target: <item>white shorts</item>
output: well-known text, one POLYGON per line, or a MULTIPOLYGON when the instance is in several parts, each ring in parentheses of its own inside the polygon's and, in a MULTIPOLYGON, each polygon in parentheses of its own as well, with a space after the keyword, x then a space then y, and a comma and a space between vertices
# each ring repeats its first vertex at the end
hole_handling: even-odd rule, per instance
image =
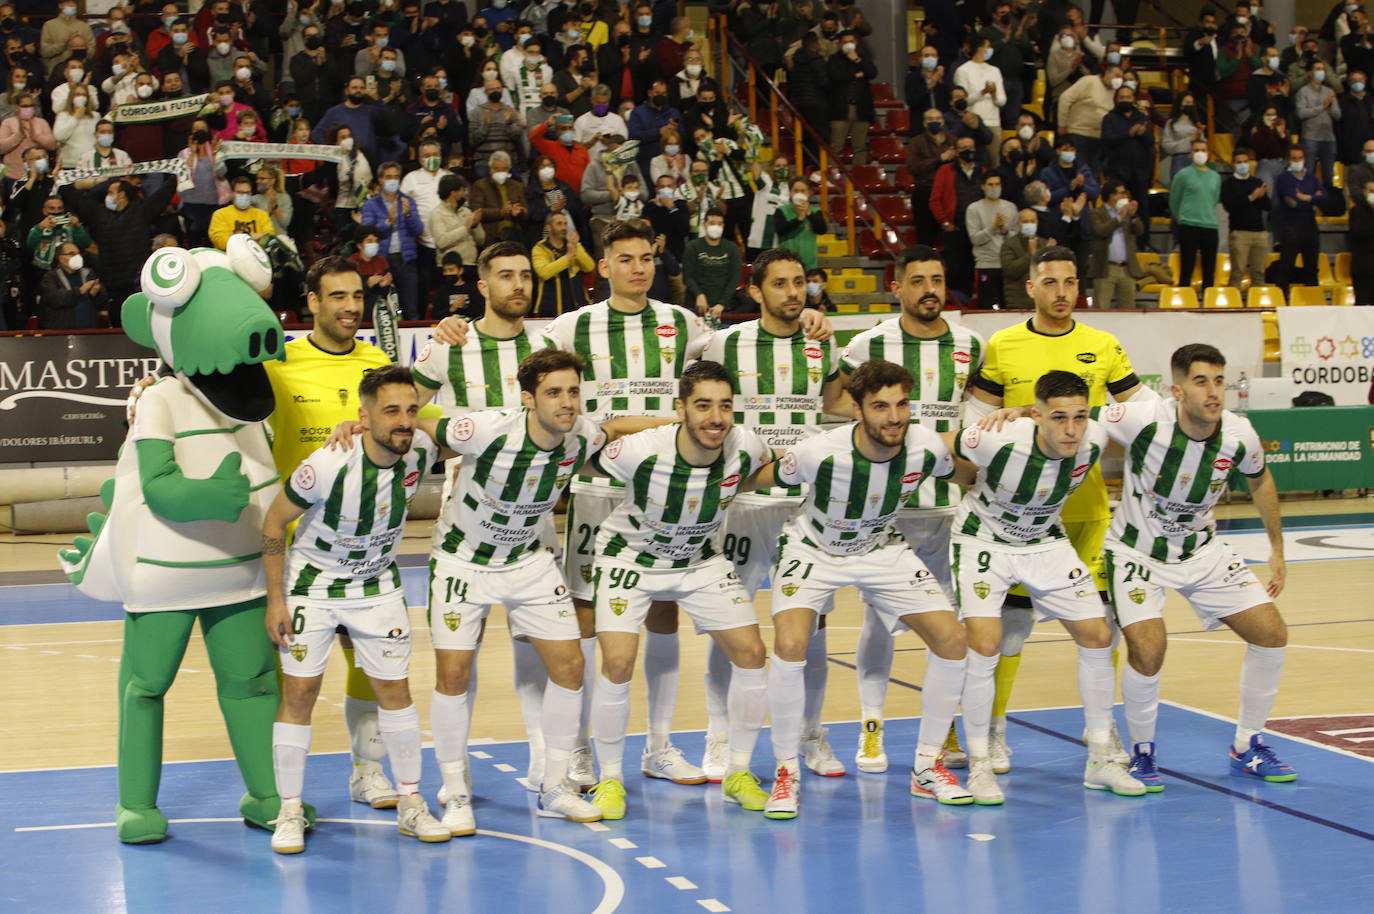
POLYGON ((638 633, 653 600, 674 601, 691 619, 698 634, 759 624, 751 598, 729 562, 720 555, 689 568, 657 570, 599 558, 595 578, 595 631, 638 633))
POLYGON ((624 488, 595 487, 574 480, 566 516, 563 558, 564 574, 572 596, 577 599, 591 601, 594 597, 593 579, 595 564, 595 545, 600 526, 624 497, 624 488))
POLYGON ((441 557, 430 559, 429 623, 434 649, 439 650, 471 651, 477 648, 482 624, 492 606, 499 603, 506 607, 511 636, 558 641, 579 639, 579 631, 574 606, 552 553, 539 550, 508 566, 485 567, 441 557))
POLYGON ((1072 544, 1065 539, 1046 548, 1034 547, 1021 550, 997 549, 972 537, 954 536, 952 545, 953 559, 961 618, 1001 618, 1005 597, 1012 585, 1021 584, 1029 594, 1039 620, 1051 618, 1072 621, 1105 618, 1105 609, 1088 566, 1075 552, 1072 544))
POLYGON ((773 589, 773 614, 796 608, 808 608, 822 615, 831 610, 835 591, 848 585, 858 588, 865 603, 892 633, 906 629, 901 617, 909 614, 937 611, 952 611, 952 606, 931 572, 910 549, 903 538, 893 535, 884 545, 863 556, 834 556, 794 539, 785 538, 782 543, 779 570, 773 589))
POLYGON ((912 550, 937 580, 951 603, 955 603, 955 588, 951 573, 950 544, 954 512, 937 513, 933 511, 913 509, 900 509, 893 519, 892 525, 904 538, 912 550))
POLYGON ((331 600, 288 597, 287 607, 290 613, 294 640, 289 647, 279 649, 283 675, 304 678, 323 676, 337 627, 346 629, 352 641, 358 663, 369 677, 386 680, 401 680, 407 677, 411 646, 411 630, 403 593, 399 591, 386 596, 331 600))
POLYGON ((1192 558, 1184 562, 1162 563, 1110 539, 1104 543, 1104 558, 1109 590, 1118 623, 1123 628, 1136 622, 1163 617, 1165 587, 1174 589, 1188 601, 1206 630, 1218 628, 1225 617, 1271 601, 1265 588, 1239 555, 1219 539, 1214 539, 1192 558))

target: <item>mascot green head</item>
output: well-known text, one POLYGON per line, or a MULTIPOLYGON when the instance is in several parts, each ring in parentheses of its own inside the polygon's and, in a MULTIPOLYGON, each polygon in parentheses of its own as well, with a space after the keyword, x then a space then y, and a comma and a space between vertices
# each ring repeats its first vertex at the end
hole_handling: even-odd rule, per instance
POLYGON ((271 264, 262 248, 249 235, 232 235, 225 252, 201 247, 191 251, 175 247, 158 249, 145 262, 141 276, 141 292, 133 294, 122 305, 123 330, 134 341, 155 350, 172 371, 183 377, 202 400, 217 410, 239 421, 261 421, 269 416, 275 403, 263 362, 285 358, 285 340, 280 323, 259 294, 271 283, 271 264))

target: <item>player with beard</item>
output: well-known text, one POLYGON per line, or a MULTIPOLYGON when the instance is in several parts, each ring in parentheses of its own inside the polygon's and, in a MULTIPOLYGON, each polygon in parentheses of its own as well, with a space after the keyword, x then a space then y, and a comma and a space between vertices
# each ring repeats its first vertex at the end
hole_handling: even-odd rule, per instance
MULTIPOLYGON (((941 254, 926 245, 916 245, 901 252, 891 287, 900 304, 902 314, 879 324, 853 338, 842 355, 846 372, 852 372, 864 362, 878 358, 905 367, 916 381, 910 393, 912 420, 940 434, 959 430, 968 382, 983 364, 985 345, 978 333, 947 321, 942 314, 946 298, 946 272, 941 254)), ((856 654, 862 721, 855 763, 861 772, 882 772, 888 769, 883 734, 883 708, 893 661, 894 637, 874 612, 865 612, 856 654)), ((949 553, 951 523, 959 502, 959 490, 949 481, 927 477, 898 512, 892 523, 953 600, 949 553)), ((948 768, 964 764, 953 727, 946 742, 948 768)))

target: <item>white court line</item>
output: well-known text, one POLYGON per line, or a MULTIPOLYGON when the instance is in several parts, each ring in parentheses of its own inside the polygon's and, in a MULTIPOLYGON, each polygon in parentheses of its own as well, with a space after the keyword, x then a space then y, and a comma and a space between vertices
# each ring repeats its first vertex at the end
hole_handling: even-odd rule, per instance
POLYGON ((121 638, 113 639, 101 639, 85 640, 63 641, 49 641, 8 644, 2 645, 5 647, 29 647, 55 645, 93 644, 114 643, 120 643, 125 639, 121 638))
MULTIPOLYGON (((1268 731, 1277 737, 1298 742, 1310 746, 1346 756, 1369 763, 1374 763, 1374 758, 1358 754, 1352 751, 1324 744, 1302 737, 1276 731, 1268 731)), ((1162 700, 1161 704, 1170 706, 1234 725, 1235 719, 1171 700, 1162 700)), ((1292 718, 1275 718, 1279 719, 1294 719, 1292 718)))
POLYGON ((469 754, 473 757, 480 759, 490 759, 491 755, 485 752, 481 751, 470 751, 469 754))
POLYGON ((696 889, 697 885, 689 880, 685 877, 677 876, 665 877, 665 881, 677 889, 682 891, 696 889))
POLYGON ((610 827, 600 822, 588 822, 586 823, 582 823, 587 829, 596 832, 610 831, 610 827))
MULTIPOLYGON (((1172 642, 1177 641, 1184 642, 1225 645, 1246 646, 1246 642, 1239 639, 1206 639, 1169 636, 1168 640, 1172 642)), ((1374 649, 1366 649, 1293 644, 1289 643, 1286 648, 1293 649, 1305 649, 1344 652, 1350 652, 1374 654, 1374 649)))
POLYGON ((635 857, 635 860, 643 866, 650 869, 666 868, 667 865, 657 858, 652 856, 635 857))
POLYGON ((697 903, 710 912, 714 914, 720 914, 720 912, 730 912, 732 909, 716 899, 711 898, 707 899, 698 899, 697 903))
POLYGON ((494 765, 495 769, 502 772, 512 772, 516 770, 516 767, 503 763, 498 763, 494 765))
POLYGON ((1326 718, 1363 717, 1371 716, 1367 713, 1357 712, 1349 712, 1351 713, 1329 714, 1294 715, 1283 717, 1273 717, 1269 720, 1288 720, 1326 718))
POLYGON ((637 848, 637 844, 629 839, 621 837, 623 838, 617 838, 609 839, 609 843, 620 849, 632 849, 637 848))

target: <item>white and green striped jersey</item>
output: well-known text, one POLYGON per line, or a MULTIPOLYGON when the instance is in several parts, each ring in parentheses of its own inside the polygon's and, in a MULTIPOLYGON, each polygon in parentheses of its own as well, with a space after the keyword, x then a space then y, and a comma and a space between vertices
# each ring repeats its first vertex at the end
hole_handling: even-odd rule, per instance
POLYGON ((359 434, 349 450, 321 448, 309 455, 293 473, 283 490, 290 501, 306 510, 299 523, 286 562, 286 590, 289 597, 347 599, 388 595, 401 587, 401 578, 394 559, 404 530, 407 508, 436 453, 435 443, 421 431, 415 430, 411 449, 390 467, 379 467, 368 458, 359 434))
POLYGON ((1225 410, 1214 434, 1203 440, 1190 439, 1178 423, 1178 402, 1172 398, 1141 403, 1131 402, 1108 405, 1099 412, 1106 433, 1125 448, 1126 460, 1121 503, 1113 514, 1108 536, 1126 546, 1162 562, 1182 562, 1192 557, 1214 537, 1216 524, 1211 510, 1226 489, 1233 470, 1255 479, 1263 474, 1265 465, 1260 441, 1249 420, 1225 410))
MULTIPOLYGON (((960 427, 967 384, 984 362, 985 342, 976 332, 952 323, 945 334, 927 340, 905 332, 898 317, 884 321, 852 338, 842 354, 846 370, 852 373, 865 361, 879 359, 903 366, 912 374, 915 384, 910 393, 913 421, 928 426, 938 432, 954 431, 960 427)), ((947 513, 953 511, 959 500, 957 485, 944 480, 927 478, 908 502, 907 507, 923 509, 941 509, 947 513)))
POLYGON ((432 545, 435 554, 448 553, 463 561, 485 566, 511 564, 539 545, 539 523, 550 514, 574 474, 584 462, 603 447, 606 437, 600 426, 582 415, 558 444, 550 450, 539 449, 528 433, 529 411, 523 407, 475 412, 458 418, 439 420, 437 432, 440 443, 465 457, 450 496, 441 509, 432 545))
POLYGON ((595 467, 625 485, 623 499, 601 525, 596 547, 597 557, 612 558, 650 568, 685 568, 717 555, 714 535, 741 483, 771 458, 771 450, 756 434, 736 426, 726 435, 719 457, 707 467, 688 464, 677 447, 678 422, 643 431, 612 442, 592 460, 595 467))
POLYGON ((467 342, 460 348, 432 340, 426 344, 412 368, 412 374, 417 384, 438 391, 435 402, 444 407, 446 415, 460 415, 479 409, 519 406, 520 398, 517 371, 520 362, 534 351, 544 348, 558 348, 558 344, 548 335, 526 326, 523 333, 510 338, 499 338, 483 333, 470 321, 467 342))
POLYGON ((1041 545, 1067 537, 1059 518, 1064 502, 1086 478, 1089 470, 1099 461, 1108 437, 1100 423, 1090 420, 1076 454, 1066 458, 1050 458, 1037 446, 1037 425, 1031 418, 1020 418, 995 431, 971 427, 964 429, 956 439, 955 454, 978 466, 978 477, 961 500, 953 526, 953 533, 1010 548, 1041 545))
POLYGON ((784 533, 832 555, 841 556, 866 554, 886 542, 889 523, 901 505, 909 499, 917 487, 928 477, 946 478, 954 474, 953 458, 940 436, 927 427, 913 423, 908 428, 904 444, 893 458, 884 462, 872 462, 855 447, 856 422, 812 436, 786 453, 776 469, 777 480, 788 485, 811 484, 802 508, 785 524, 784 533))

